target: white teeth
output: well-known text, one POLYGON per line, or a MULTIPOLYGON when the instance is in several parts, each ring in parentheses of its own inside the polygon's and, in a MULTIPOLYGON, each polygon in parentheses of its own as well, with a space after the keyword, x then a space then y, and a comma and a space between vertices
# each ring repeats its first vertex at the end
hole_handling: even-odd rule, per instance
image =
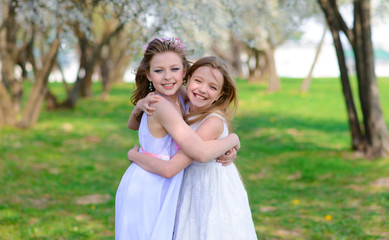
POLYGON ((173 86, 173 83, 169 83, 171 84, 164 84, 165 87, 169 87, 173 86))
POLYGON ((199 95, 195 95, 196 98, 202 100, 203 100, 205 99, 206 98, 199 95))

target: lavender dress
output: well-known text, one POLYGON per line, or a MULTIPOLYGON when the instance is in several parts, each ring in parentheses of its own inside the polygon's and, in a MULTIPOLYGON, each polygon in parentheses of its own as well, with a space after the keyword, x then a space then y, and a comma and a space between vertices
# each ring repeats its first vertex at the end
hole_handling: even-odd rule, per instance
MULTIPOLYGON (((155 174, 146 171, 133 162, 128 168, 122 178, 116 193, 115 212, 115 240, 172 240, 178 197, 182 181, 183 171, 171 178, 165 178, 155 174)), ((161 138, 153 137, 149 131, 147 120, 147 115, 143 113, 139 129, 139 142, 141 146, 141 152, 168 161, 178 151, 178 146, 169 134, 161 138)), ((180 95, 181 104, 186 108, 180 95)))

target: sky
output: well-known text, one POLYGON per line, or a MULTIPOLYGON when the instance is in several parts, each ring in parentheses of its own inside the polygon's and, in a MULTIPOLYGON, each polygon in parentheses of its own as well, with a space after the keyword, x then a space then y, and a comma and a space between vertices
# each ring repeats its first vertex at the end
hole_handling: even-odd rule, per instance
MULTIPOLYGON (((310 21, 302 26, 302 30, 304 33, 301 40, 298 44, 296 43, 287 42, 276 49, 275 55, 277 71, 280 76, 289 77, 304 77, 308 74, 315 56, 316 50, 321 38, 323 31, 323 25, 319 24, 314 21, 310 21)), ((331 34, 328 30, 327 30, 322 49, 319 56, 318 61, 313 72, 313 77, 339 77, 339 68, 331 34)), ((372 29, 372 33, 373 47, 377 49, 379 48, 389 53, 389 23, 387 22, 377 20, 373 22, 372 29)), ((385 61, 375 61, 377 76, 389 76, 389 59, 385 61)), ((351 19, 344 9, 342 13, 347 24, 351 26, 353 20, 351 19)), ((342 41, 346 47, 351 48, 343 36, 342 41)))

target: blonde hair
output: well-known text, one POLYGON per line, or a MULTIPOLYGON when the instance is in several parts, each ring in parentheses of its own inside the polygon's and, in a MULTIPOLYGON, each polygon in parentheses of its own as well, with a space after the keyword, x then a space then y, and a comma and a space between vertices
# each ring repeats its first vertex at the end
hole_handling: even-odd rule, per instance
POLYGON ((188 80, 197 69, 201 67, 206 66, 219 70, 223 77, 223 82, 221 91, 220 96, 217 101, 213 102, 210 106, 198 112, 188 114, 185 116, 185 120, 189 125, 202 120, 211 113, 220 113, 226 120, 229 128, 231 131, 231 121, 236 111, 238 102, 237 89, 236 84, 232 77, 230 73, 229 68, 220 58, 213 56, 210 56, 201 58, 194 63, 188 70, 187 75, 185 79, 186 84, 188 80))
POLYGON ((143 57, 137 70, 135 79, 136 87, 131 97, 131 102, 135 105, 141 99, 145 98, 152 90, 149 89, 149 82, 147 76, 150 70, 150 63, 154 55, 161 53, 170 52, 176 53, 181 59, 183 64, 184 72, 190 67, 190 62, 186 58, 186 54, 194 52, 189 50, 185 50, 185 48, 181 41, 177 38, 154 38, 147 46, 143 57))

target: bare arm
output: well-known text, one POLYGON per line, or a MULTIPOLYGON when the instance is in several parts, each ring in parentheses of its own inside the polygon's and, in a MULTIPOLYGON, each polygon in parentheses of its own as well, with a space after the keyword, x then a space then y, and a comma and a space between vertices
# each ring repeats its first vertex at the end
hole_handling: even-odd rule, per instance
POLYGON ((215 158, 223 154, 232 148, 240 149, 239 137, 234 133, 224 138, 205 142, 201 138, 195 131, 188 126, 182 118, 182 117, 170 102, 166 101, 161 101, 153 104, 156 109, 153 115, 157 120, 173 138, 180 147, 182 151, 190 157, 201 162, 207 161, 215 158))
POLYGON ((138 101, 138 102, 132 111, 129 118, 127 127, 130 129, 134 130, 138 130, 140 125, 140 118, 142 114, 142 112, 144 112, 149 115, 152 115, 152 112, 156 110, 152 106, 151 108, 150 103, 159 101, 164 98, 160 96, 155 94, 155 92, 151 92, 144 98, 138 101))
POLYGON ((187 156, 181 151, 175 154, 173 158, 167 161, 154 157, 148 155, 137 151, 137 148, 133 148, 128 151, 128 159, 134 162, 147 171, 168 178, 170 178, 174 176, 185 168, 191 163, 192 163, 192 159, 187 156))
MULTIPOLYGON (((174 155, 172 159, 168 161, 163 160, 138 152, 136 148, 132 148, 128 153, 128 158, 134 162, 147 171, 157 174, 164 177, 169 178, 174 176, 188 166, 193 160, 187 156, 181 151, 174 155)), ((223 123, 221 119, 217 117, 210 117, 203 122, 197 131, 197 134, 204 140, 212 140, 216 139, 220 136, 223 131, 223 123)))

